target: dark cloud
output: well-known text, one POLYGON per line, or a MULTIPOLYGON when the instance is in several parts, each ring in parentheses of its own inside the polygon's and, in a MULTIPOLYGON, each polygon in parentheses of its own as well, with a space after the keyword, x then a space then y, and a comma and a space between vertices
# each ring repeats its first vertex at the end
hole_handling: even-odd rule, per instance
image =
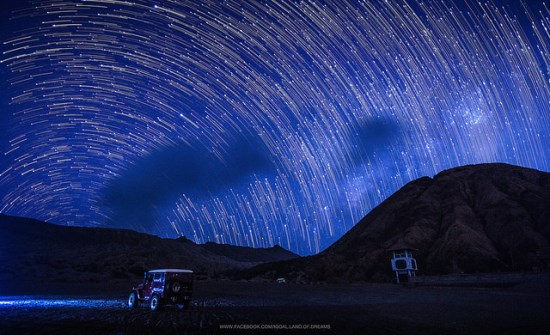
POLYGON ((114 224, 117 226, 142 222, 143 228, 156 221, 156 212, 164 206, 173 206, 175 200, 183 194, 195 198, 221 194, 230 188, 236 188, 247 185, 254 177, 267 177, 275 174, 275 168, 267 149, 261 141, 249 138, 241 138, 232 142, 227 149, 222 161, 209 151, 195 149, 201 145, 186 145, 166 147, 141 158, 119 176, 107 185, 104 195, 104 202, 112 209, 114 224))
POLYGON ((377 119, 372 119, 362 122, 356 130, 355 134, 355 138, 352 142, 356 143, 360 153, 370 155, 388 150, 400 140, 402 132, 398 123, 392 120, 384 118, 375 118, 377 119))

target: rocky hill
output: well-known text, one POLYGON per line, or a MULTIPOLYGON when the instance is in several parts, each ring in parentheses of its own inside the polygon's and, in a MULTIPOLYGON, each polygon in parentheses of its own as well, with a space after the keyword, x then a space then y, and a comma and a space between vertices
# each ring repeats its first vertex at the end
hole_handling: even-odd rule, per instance
POLYGON ((228 257, 239 262, 254 263, 263 263, 294 259, 299 256, 285 249, 278 245, 268 248, 256 248, 240 246, 235 246, 227 244, 219 244, 211 242, 208 242, 200 246, 212 253, 222 256, 228 257))
POLYGON ((383 281, 392 278, 389 249, 398 243, 415 248, 420 274, 439 274, 514 271, 529 271, 548 268, 550 259, 550 173, 504 164, 483 164, 460 167, 444 171, 432 178, 424 177, 407 184, 373 210, 340 239, 320 254, 295 260, 261 265, 240 274, 244 278, 285 276, 290 279, 312 281, 357 281, 370 280, 383 281))
POLYGON ((56 225, 36 220, 9 216, 0 214, 0 282, 25 281, 56 282, 100 282, 108 280, 127 280, 141 277, 145 270, 156 268, 188 268, 207 277, 230 269, 251 267, 260 263, 277 260, 287 260, 298 256, 278 246, 260 249, 246 248, 247 257, 242 257, 243 247, 238 247, 211 243, 204 245, 197 244, 185 238, 165 239, 155 236, 122 229, 71 227, 56 225))

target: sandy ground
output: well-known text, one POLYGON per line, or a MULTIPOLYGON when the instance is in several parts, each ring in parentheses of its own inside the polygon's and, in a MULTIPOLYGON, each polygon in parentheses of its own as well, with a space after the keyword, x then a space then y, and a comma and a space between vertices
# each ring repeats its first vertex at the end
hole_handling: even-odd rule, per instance
POLYGON ((6 285, 0 289, 0 334, 243 334, 501 334, 547 334, 550 327, 550 275, 532 277, 523 284, 506 288, 438 287, 408 288, 391 284, 352 284, 310 285, 243 282, 196 282, 193 307, 188 311, 179 311, 173 307, 154 313, 144 306, 132 311, 126 307, 126 297, 129 288, 124 285, 109 286, 42 285, 31 288, 23 287, 6 292, 6 285))

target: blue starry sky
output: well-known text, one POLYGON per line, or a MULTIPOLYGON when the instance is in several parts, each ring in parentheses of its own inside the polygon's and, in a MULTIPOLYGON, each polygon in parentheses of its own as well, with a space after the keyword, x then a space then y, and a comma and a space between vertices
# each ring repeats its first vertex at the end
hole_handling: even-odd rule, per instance
POLYGON ((460 165, 489 162, 501 162, 550 171, 550 7, 542 1, 340 1, 298 1, 52 0, 2 1, 0 40, 0 212, 64 225, 127 228, 171 238, 184 235, 198 243, 209 241, 259 247, 279 245, 303 255, 316 253, 330 245, 379 203, 409 181, 460 165))

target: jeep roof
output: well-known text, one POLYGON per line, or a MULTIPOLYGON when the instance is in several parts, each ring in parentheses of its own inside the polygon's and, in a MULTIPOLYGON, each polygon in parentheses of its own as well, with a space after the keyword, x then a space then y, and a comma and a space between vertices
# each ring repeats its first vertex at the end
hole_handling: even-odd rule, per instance
POLYGON ((154 269, 156 270, 151 270, 147 272, 152 273, 167 272, 172 273, 193 273, 193 271, 192 270, 182 269, 154 269))

